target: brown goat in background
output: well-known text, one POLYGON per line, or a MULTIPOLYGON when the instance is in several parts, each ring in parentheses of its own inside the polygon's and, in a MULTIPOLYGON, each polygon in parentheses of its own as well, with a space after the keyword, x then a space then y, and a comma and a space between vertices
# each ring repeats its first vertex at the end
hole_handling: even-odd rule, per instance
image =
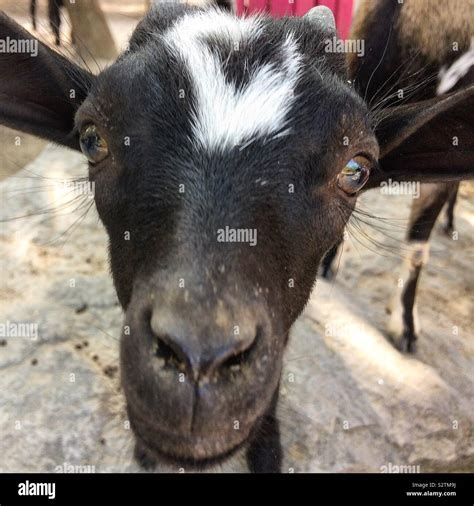
MULTIPOLYGON (((358 91, 374 107, 413 102, 465 87, 474 82, 474 49, 471 40, 474 34, 474 0, 452 0, 448 2, 435 2, 428 0, 405 0, 402 4, 397 0, 363 0, 358 3, 350 38, 365 40, 365 54, 361 57, 354 53, 348 54, 349 72, 358 91)), ((447 204, 447 217, 444 230, 450 236, 454 229, 454 218, 453 213, 459 186, 458 182, 421 184, 418 199, 413 199, 406 238, 410 248, 402 270, 400 286, 388 310, 391 314, 388 331, 398 348, 404 351, 414 351, 419 328, 415 303, 417 283, 423 266, 428 260, 430 234, 443 207, 447 204)), ((329 278, 332 274, 332 264, 338 250, 337 246, 328 253, 323 265, 323 276, 329 278)))

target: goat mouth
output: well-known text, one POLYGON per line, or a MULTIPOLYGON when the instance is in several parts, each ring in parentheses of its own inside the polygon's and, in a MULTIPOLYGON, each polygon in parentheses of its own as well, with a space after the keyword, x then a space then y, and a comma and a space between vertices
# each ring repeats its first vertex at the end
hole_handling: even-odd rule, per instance
MULTIPOLYGON (((158 445, 155 439, 151 445, 149 440, 145 440, 137 433, 136 436, 145 447, 158 459, 163 462, 170 464, 197 470, 201 470, 221 463, 230 458, 247 445, 251 436, 246 437, 241 441, 219 453, 200 455, 189 453, 182 447, 176 448, 164 448, 158 445)), ((167 437, 163 435, 162 437, 167 437)))
POLYGON ((259 417, 245 428, 241 427, 239 431, 232 431, 210 434, 206 436, 196 436, 188 434, 181 434, 157 428, 157 424, 137 413, 128 403, 128 412, 132 428, 137 439, 146 450, 162 461, 171 464, 201 469, 223 462, 243 448, 254 438, 263 417, 259 417))

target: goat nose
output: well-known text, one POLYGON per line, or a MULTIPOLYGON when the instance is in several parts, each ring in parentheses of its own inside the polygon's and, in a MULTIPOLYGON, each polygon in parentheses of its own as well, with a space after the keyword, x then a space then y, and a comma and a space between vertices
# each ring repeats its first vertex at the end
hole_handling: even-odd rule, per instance
POLYGON ((170 316, 166 311, 153 312, 151 319, 151 328, 155 342, 155 352, 157 357, 164 361, 164 365, 180 371, 190 373, 195 381, 212 375, 217 372, 227 369, 236 370, 250 358, 251 352, 255 346, 259 332, 258 326, 246 323, 235 336, 232 327, 227 330, 220 328, 199 330, 199 321, 192 325, 186 324, 184 320, 177 315, 170 316))

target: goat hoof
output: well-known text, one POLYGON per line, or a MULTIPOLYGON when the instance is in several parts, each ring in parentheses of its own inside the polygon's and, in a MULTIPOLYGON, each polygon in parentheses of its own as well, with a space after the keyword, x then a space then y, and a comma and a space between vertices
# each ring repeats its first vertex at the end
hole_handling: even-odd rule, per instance
POLYGON ((418 337, 415 329, 408 328, 403 324, 399 325, 395 325, 395 323, 399 323, 392 311, 392 316, 389 327, 387 332, 389 340, 397 350, 398 350, 402 353, 415 353, 417 350, 417 339, 418 337))
POLYGON ((416 307, 412 308, 413 316, 412 323, 404 317, 404 310, 400 303, 400 300, 397 298, 386 307, 386 311, 390 316, 388 324, 387 333, 389 339, 397 350, 403 353, 416 353, 416 344, 420 327, 417 314, 416 307))
POLYGON ((144 470, 151 471, 155 469, 157 465, 157 460, 143 444, 142 442, 136 440, 134 450, 134 457, 136 461, 144 470))
POLYGON ((324 269, 323 271, 322 269, 321 276, 322 278, 327 280, 328 281, 332 281, 335 277, 335 271, 334 273, 333 269, 324 269))
POLYGON ((454 230, 454 228, 453 224, 449 224, 449 223, 443 227, 443 231, 446 236, 451 237, 454 230))
POLYGON ((416 336, 412 333, 406 333, 398 339, 394 341, 394 346, 402 353, 411 354, 416 353, 417 349, 417 340, 416 336))

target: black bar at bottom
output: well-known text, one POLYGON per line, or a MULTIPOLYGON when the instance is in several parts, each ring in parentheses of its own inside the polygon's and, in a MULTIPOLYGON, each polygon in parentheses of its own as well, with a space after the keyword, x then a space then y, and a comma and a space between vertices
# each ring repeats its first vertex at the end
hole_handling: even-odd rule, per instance
POLYGON ((288 505, 295 506, 366 505, 389 506, 393 505, 470 506, 474 504, 473 476, 468 474, 284 474, 278 475, 222 474, 18 474, 2 474, 0 478, 0 506, 28 504, 69 505, 189 505, 221 506, 226 505, 288 505))

